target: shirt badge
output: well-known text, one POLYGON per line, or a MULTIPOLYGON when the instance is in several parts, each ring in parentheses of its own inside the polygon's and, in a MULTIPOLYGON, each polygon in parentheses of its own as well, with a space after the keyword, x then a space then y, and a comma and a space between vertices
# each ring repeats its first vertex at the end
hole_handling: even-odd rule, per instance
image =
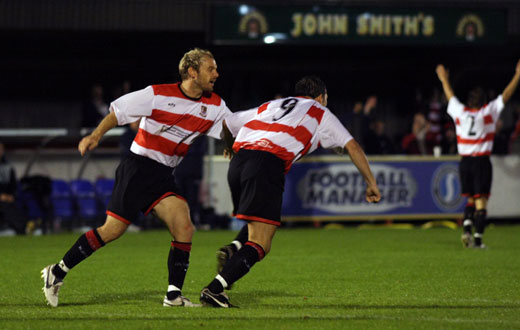
POLYGON ((207 107, 203 105, 201 107, 200 116, 205 117, 207 116, 207 107))

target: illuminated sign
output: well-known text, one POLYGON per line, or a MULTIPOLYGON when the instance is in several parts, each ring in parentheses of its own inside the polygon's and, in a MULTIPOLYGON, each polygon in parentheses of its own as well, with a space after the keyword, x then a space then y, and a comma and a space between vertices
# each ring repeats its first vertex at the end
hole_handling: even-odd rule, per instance
POLYGON ((217 5, 213 7, 212 24, 209 32, 215 44, 307 43, 405 43, 409 44, 418 43, 432 44, 455 43, 504 43, 506 39, 506 11, 497 10, 429 9, 425 8, 411 9, 365 9, 331 6, 301 6, 289 7, 267 6, 242 5, 217 5))

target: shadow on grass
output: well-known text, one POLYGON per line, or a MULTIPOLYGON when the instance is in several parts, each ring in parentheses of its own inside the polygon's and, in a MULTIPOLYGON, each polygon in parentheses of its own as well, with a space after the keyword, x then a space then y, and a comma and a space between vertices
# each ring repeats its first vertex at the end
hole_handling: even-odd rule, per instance
MULTIPOLYGON (((102 305, 113 304, 135 304, 135 302, 144 301, 157 301, 161 303, 165 293, 164 291, 154 290, 144 291, 123 294, 117 293, 110 294, 106 293, 93 294, 83 301, 68 302, 59 304, 59 307, 76 306, 102 305)), ((43 307, 47 307, 43 294, 41 294, 41 302, 33 303, 27 303, 22 300, 16 303, 0 303, 0 307, 43 307)), ((74 294, 75 297, 78 297, 78 294, 74 294)))

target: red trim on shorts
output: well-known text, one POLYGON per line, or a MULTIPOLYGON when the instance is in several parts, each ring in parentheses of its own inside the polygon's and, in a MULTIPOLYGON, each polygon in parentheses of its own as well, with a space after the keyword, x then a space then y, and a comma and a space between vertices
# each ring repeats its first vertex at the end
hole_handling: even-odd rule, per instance
POLYGON ((186 252, 190 252, 191 250, 192 244, 191 242, 187 243, 172 241, 171 244, 171 246, 177 249, 179 249, 186 252))
POLYGON ((258 244, 254 242, 250 241, 248 241, 244 244, 247 245, 248 245, 254 248, 257 252, 259 256, 259 261, 263 259, 265 256, 265 252, 263 248, 258 244))
POLYGON ((475 203, 471 203, 469 202, 465 205, 469 207, 474 207, 475 205, 475 203))
POLYGON ((111 216, 120 221, 128 225, 132 224, 131 223, 131 222, 124 218, 112 212, 107 210, 106 213, 107 215, 111 216))
POLYGON ((490 194, 476 194, 472 196, 474 197, 472 198, 480 198, 482 197, 489 198, 490 194))
POLYGON ((90 247, 95 251, 103 246, 96 236, 94 232, 94 230, 91 230, 85 233, 87 240, 87 241, 90 247))
POLYGON ((244 220, 261 222, 277 226, 279 226, 281 225, 280 221, 276 221, 263 218, 254 216, 250 216, 241 214, 237 214, 236 217, 236 218, 244 220))
POLYGON ((154 202, 152 204, 147 210, 144 214, 144 215, 148 215, 151 210, 163 199, 167 197, 172 195, 184 201, 185 202, 187 202, 185 198, 179 195, 172 192, 167 192, 160 197, 154 202))
MULTIPOLYGON (((461 196, 466 197, 477 198, 484 197, 489 198, 490 194, 491 193, 487 194, 479 194, 471 195, 468 193, 462 193, 461 196)), ((468 202, 467 206, 471 206, 475 204, 473 203, 474 204, 469 204, 468 202)))

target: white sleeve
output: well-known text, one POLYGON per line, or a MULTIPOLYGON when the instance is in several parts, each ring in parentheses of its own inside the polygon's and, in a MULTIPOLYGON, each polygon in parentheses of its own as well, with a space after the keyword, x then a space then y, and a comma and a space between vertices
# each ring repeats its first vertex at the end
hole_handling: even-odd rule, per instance
POLYGON ((505 106, 502 95, 500 95, 488 104, 489 108, 494 120, 496 120, 497 119, 504 108, 505 106))
POLYGON ((232 115, 232 113, 224 101, 225 100, 221 100, 221 104, 219 108, 220 111, 215 120, 212 126, 206 133, 206 135, 217 139, 221 139, 220 134, 221 136, 222 126, 222 122, 225 118, 227 123, 227 118, 232 115))
POLYGON ((258 110, 258 108, 248 110, 235 112, 231 115, 225 119, 226 125, 234 137, 236 137, 240 129, 248 122, 254 118, 258 110))
POLYGON ((453 120, 464 111, 464 104, 461 103, 456 96, 452 96, 449 101, 447 109, 447 113, 451 116, 453 120))
POLYGON ((346 143, 353 139, 353 138, 349 132, 342 124, 336 116, 329 111, 325 111, 324 115, 320 124, 318 128, 319 142, 322 148, 327 148, 344 147, 346 143))
POLYGON ((119 125, 123 125, 137 121, 140 118, 150 116, 154 107, 154 92, 152 87, 149 86, 143 89, 123 95, 111 103, 110 108, 115 114, 119 125))

